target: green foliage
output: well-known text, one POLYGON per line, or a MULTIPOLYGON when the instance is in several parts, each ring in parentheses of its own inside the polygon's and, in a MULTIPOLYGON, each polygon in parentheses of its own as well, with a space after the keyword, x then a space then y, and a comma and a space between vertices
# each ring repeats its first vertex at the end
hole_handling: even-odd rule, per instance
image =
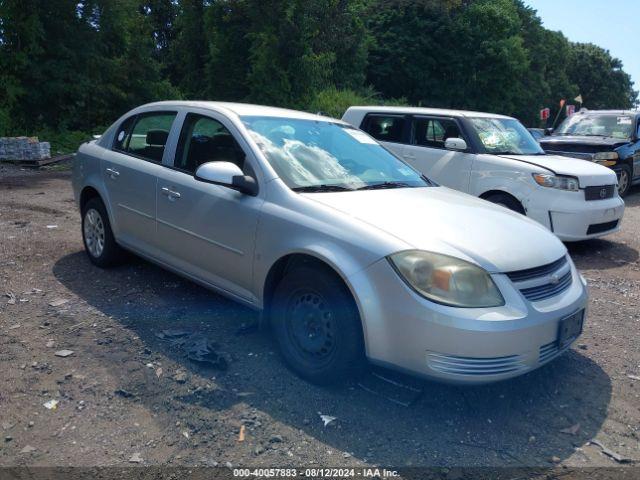
POLYGON ((535 11, 519 0, 85 0, 73 1, 31 0, 1 0, 0 5, 0 135, 42 132, 73 144, 82 135, 69 132, 92 131, 96 125, 105 125, 136 105, 160 99, 183 98, 254 102, 323 112, 338 117, 352 104, 408 103, 427 106, 475 109, 515 115, 529 125, 536 124, 539 109, 582 94, 588 108, 631 108, 639 97, 619 60, 595 45, 570 43, 561 33, 545 29, 535 11))

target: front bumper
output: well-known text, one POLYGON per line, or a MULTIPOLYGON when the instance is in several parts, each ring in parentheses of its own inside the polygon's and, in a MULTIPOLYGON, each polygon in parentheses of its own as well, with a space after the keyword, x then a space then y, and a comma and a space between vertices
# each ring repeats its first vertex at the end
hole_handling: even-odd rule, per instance
POLYGON ((537 302, 528 302, 504 274, 492 275, 505 300, 505 306, 477 309, 454 308, 433 303, 419 296, 402 281, 387 261, 383 259, 349 278, 362 317, 367 355, 370 361, 421 376, 450 383, 475 384, 488 383, 515 377, 535 369, 553 359, 568 347, 559 350, 557 341, 560 320, 578 311, 586 309, 587 300, 586 283, 571 262, 572 282, 568 289, 553 297, 537 302))
POLYGON ((624 202, 618 195, 610 199, 585 201, 583 190, 579 192, 564 192, 559 196, 536 199, 536 201, 530 201, 527 211, 527 216, 546 226, 559 238, 563 241, 579 241, 599 237, 613 233, 619 230, 621 225, 625 207, 624 202))

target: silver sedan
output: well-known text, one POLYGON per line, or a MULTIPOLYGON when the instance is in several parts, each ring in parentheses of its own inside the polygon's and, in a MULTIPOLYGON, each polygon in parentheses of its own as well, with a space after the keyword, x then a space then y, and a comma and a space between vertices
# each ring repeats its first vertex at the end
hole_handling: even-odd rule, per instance
POLYGON ((368 361, 451 382, 481 383, 513 377, 543 365, 567 349, 582 331, 587 297, 585 281, 577 271, 563 244, 540 225, 504 208, 440 186, 421 175, 366 134, 336 120, 301 112, 252 105, 209 102, 160 102, 136 108, 115 122, 99 139, 82 145, 75 160, 73 186, 82 217, 82 233, 89 260, 103 268, 121 261, 123 248, 258 310, 271 325, 286 364, 301 376, 316 383, 334 382, 359 373, 368 361))

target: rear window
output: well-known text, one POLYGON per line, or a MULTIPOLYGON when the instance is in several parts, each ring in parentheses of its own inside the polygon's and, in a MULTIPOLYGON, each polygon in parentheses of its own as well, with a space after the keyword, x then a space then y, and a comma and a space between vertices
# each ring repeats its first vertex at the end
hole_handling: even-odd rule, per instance
POLYGON ((395 115, 368 115, 365 120, 363 129, 373 137, 380 141, 401 143, 403 139, 403 134, 405 126, 406 120, 405 116, 395 115))
POLYGON ((113 149, 134 155, 143 159, 157 163, 161 163, 171 127, 176 117, 176 112, 150 112, 131 117, 124 121, 116 133, 113 149))

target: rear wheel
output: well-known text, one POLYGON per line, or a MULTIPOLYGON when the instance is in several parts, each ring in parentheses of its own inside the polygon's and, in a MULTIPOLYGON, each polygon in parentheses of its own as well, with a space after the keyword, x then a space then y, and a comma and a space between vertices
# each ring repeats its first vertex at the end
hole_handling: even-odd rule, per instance
POLYGON ((630 190, 632 177, 632 172, 631 168, 627 165, 623 165, 618 173, 617 171, 618 179, 618 187, 619 195, 622 197, 626 196, 630 190))
POLYGON ((276 288, 271 310, 271 320, 274 333, 282 354, 288 366, 300 376, 316 384, 328 384, 343 381, 360 373, 366 364, 364 353, 363 338, 360 318, 353 298, 341 279, 327 268, 307 266, 299 266, 287 273, 276 288))
POLYGON ((82 233, 85 250, 91 262, 102 268, 106 268, 120 263, 123 257, 123 252, 115 240, 111 228, 105 206, 99 198, 95 197, 89 200, 84 206, 82 210, 82 233))
POLYGON ((502 206, 521 214, 525 215, 526 213, 521 203, 517 199, 510 195, 505 193, 495 193, 483 198, 488 201, 502 206))

